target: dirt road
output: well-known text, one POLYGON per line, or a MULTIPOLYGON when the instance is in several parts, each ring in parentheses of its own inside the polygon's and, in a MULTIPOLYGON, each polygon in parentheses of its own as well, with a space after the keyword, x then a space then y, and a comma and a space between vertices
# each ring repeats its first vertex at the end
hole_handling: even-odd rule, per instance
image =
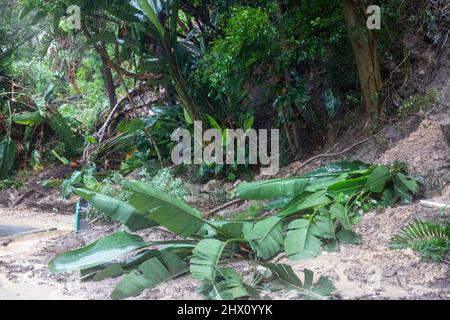
POLYGON ((64 294, 66 285, 53 281, 48 281, 40 276, 42 269, 47 267, 36 255, 44 249, 50 239, 70 233, 73 229, 73 216, 62 215, 54 213, 39 212, 30 210, 12 210, 0 209, 0 238, 3 239, 0 243, 6 244, 0 246, 0 299, 66 299, 83 298, 64 294), (15 237, 12 233, 30 232, 34 232, 38 230, 47 230, 57 228, 57 230, 29 234, 15 237))

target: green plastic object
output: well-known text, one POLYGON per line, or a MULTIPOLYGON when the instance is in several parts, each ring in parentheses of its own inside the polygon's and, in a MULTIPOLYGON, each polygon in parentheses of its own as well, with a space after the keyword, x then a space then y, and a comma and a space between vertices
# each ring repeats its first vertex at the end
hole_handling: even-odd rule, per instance
POLYGON ((79 225, 80 217, 79 213, 80 205, 80 200, 78 200, 76 204, 75 215, 75 227, 74 229, 75 233, 78 233, 79 229, 79 225))

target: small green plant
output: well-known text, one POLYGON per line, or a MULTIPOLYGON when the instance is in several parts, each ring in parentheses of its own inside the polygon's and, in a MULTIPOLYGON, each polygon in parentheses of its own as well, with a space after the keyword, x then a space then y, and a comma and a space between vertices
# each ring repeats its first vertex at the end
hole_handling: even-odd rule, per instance
MULTIPOLYGON (((92 185, 91 188, 96 191, 107 196, 112 197, 119 200, 126 200, 130 194, 128 191, 123 188, 123 184, 124 178, 119 172, 114 172, 98 184, 97 182, 93 187, 92 185)), ((101 215, 104 218, 108 218, 103 213, 92 206, 89 206, 86 215, 88 219, 92 219, 97 217, 101 215)))
MULTIPOLYGON (((229 181, 234 181, 239 178, 242 178, 242 175, 251 175, 251 170, 252 166, 249 160, 249 152, 248 148, 245 148, 244 159, 245 164, 238 164, 237 159, 237 151, 239 140, 238 140, 235 146, 235 161, 231 164, 208 163, 204 161, 198 166, 198 170, 194 173, 201 182, 204 182, 218 176, 223 176, 229 181)), ((219 124, 211 115, 205 115, 211 127, 217 130, 222 135, 223 154, 226 155, 228 146, 230 145, 230 139, 229 128, 222 128, 219 124)), ((236 122, 240 124, 245 134, 253 127, 254 117, 252 113, 245 113, 247 114, 242 114, 236 122)))
POLYGON ((5 180, 0 180, 0 191, 2 191, 4 189, 10 188, 14 188, 16 189, 22 186, 22 183, 18 181, 13 180, 9 180, 7 179, 5 180))
POLYGON ((398 113, 400 117, 404 116, 409 113, 419 112, 423 112, 429 110, 433 105, 439 101, 439 94, 438 90, 433 89, 423 95, 414 95, 405 100, 401 107, 399 108, 398 113))
POLYGON ((73 172, 69 178, 65 179, 61 185, 61 197, 65 199, 69 198, 69 197, 73 192, 75 187, 82 187, 95 188, 98 182, 95 176, 96 172, 95 166, 84 166, 81 170, 77 170, 73 172))
POLYGON ((398 234, 392 238, 390 245, 392 249, 402 249, 409 248, 419 253, 424 261, 441 262, 444 260, 445 256, 450 253, 450 225, 449 221, 444 224, 438 224, 426 221, 417 221, 408 225, 398 234))
POLYGON ((179 178, 175 178, 173 169, 169 168, 164 168, 159 170, 154 174, 145 167, 139 171, 142 177, 140 181, 148 184, 154 188, 168 195, 176 198, 182 200, 186 200, 187 193, 183 185, 183 181, 179 178))

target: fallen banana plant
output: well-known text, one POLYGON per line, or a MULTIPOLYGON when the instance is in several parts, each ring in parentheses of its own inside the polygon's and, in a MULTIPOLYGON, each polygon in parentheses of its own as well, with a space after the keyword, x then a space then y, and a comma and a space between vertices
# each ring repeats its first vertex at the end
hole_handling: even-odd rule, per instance
POLYGON ((259 298, 261 290, 291 290, 308 299, 328 298, 336 290, 329 279, 322 277, 313 285, 313 272, 305 269, 303 283, 290 266, 266 262, 284 250, 288 259, 295 260, 317 257, 323 250, 336 251, 342 243, 360 244, 362 240, 352 229, 364 212, 375 207, 393 205, 398 199, 409 203, 418 189, 418 181, 407 174, 406 166, 398 162, 389 167, 382 165, 368 165, 358 161, 332 163, 299 177, 259 181, 238 185, 236 192, 241 199, 251 199, 277 202, 276 206, 269 203, 265 207, 278 207, 278 213, 272 216, 249 220, 233 220, 217 221, 204 219, 202 213, 182 201, 164 194, 141 182, 129 182, 127 186, 131 194, 126 203, 85 189, 75 189, 76 193, 112 219, 124 225, 132 232, 160 225, 178 236, 172 240, 146 242, 140 236, 123 231, 117 232, 84 247, 62 254, 51 261, 49 267, 52 272, 64 272, 72 270, 81 270, 85 280, 98 280, 125 275, 111 294, 112 299, 121 299, 136 295, 146 289, 189 272, 203 283, 200 290, 208 299, 230 299, 259 298), (232 268, 231 260, 246 258, 266 269, 273 277, 264 276, 258 271, 253 271, 253 278, 244 277, 232 268))

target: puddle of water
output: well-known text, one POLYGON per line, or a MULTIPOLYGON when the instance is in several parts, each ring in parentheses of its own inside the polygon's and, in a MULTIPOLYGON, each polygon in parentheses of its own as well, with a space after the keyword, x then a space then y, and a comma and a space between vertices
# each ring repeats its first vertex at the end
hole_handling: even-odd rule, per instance
POLYGON ((10 236, 17 235, 32 231, 38 230, 38 228, 33 227, 29 226, 9 225, 0 225, 0 238, 10 236))

